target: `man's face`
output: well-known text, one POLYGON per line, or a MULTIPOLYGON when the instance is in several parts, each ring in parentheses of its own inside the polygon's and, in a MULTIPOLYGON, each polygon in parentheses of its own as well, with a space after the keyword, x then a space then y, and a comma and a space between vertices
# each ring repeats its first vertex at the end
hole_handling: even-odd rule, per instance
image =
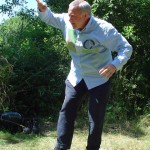
POLYGON ((69 6, 68 12, 69 18, 70 23, 71 23, 73 28, 76 29, 82 30, 85 26, 87 22, 87 18, 85 13, 80 11, 79 7, 75 6, 71 6, 73 5, 69 6))

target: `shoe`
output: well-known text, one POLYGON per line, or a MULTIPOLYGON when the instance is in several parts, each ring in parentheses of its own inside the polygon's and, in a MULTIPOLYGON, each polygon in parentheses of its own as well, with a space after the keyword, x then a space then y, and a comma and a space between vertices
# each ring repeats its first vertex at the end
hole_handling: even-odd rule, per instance
POLYGON ((29 134, 30 132, 31 134, 32 129, 31 131, 32 125, 32 124, 30 120, 29 120, 25 123, 25 127, 23 129, 23 133, 29 134))
POLYGON ((38 134, 39 132, 39 125, 37 119, 33 118, 32 123, 32 131, 34 134, 38 134))
POLYGON ((58 148, 54 148, 54 150, 68 150, 70 149, 66 149, 58 148))

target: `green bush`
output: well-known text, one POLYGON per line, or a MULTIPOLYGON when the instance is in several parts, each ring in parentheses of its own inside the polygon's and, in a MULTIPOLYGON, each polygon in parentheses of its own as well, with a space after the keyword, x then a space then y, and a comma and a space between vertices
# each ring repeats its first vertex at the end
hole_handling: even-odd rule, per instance
POLYGON ((13 73, 12 69, 12 65, 8 62, 6 58, 2 56, 0 56, 0 110, 7 111, 9 108, 10 100, 9 96, 9 92, 10 92, 12 87, 11 86, 9 83, 9 81, 13 73))
MULTIPOLYGON (((19 14, 19 16, 11 19, 3 24, 1 26, 0 31, 1 29, 0 37, 3 37, 0 44, 3 45, 0 52, 7 60, 12 67, 12 75, 7 84, 11 86, 11 90, 5 94, 8 96, 11 102, 8 106, 8 110, 14 111, 18 111, 25 114, 30 112, 31 113, 44 114, 58 112, 59 106, 62 103, 64 91, 64 80, 65 80, 69 65, 68 60, 70 59, 67 53, 67 49, 61 34, 59 30, 53 29, 40 21, 38 18, 25 14, 19 14)), ((2 112, 6 109, 0 108, 2 112)), ((3 72, 3 74, 7 75, 7 72, 3 72)), ((5 104, 4 99, 1 103, 5 104)))
MULTIPOLYGON (((58 113, 64 97, 64 81, 69 70, 70 64, 70 57, 63 38, 59 30, 50 27, 34 16, 33 12, 28 11, 26 12, 21 12, 15 17, 0 25, 0 103, 0 111, 5 111, 10 110, 25 113, 32 111, 42 115, 49 114, 53 117, 58 113)), ((117 72, 114 76, 112 82, 112 90, 110 96, 110 102, 107 108, 108 116, 110 120, 134 118, 145 113, 149 115, 150 109, 150 87, 149 83, 150 67, 149 69, 150 60, 149 56, 150 50, 150 29, 150 23, 149 16, 150 18, 149 0, 96 0, 94 1, 89 1, 92 6, 92 10, 94 15, 107 20, 115 26, 127 39, 133 47, 133 53, 131 58, 121 71, 117 72)), ((57 1, 48 1, 49 4, 55 12, 66 12, 70 1, 62 3, 57 3, 57 1)), ((86 104, 83 104, 81 111, 85 111, 86 104)))
POLYGON ((150 63, 149 55, 150 51, 150 43, 147 41, 150 41, 150 20, 148 19, 150 16, 150 8, 149 10, 150 1, 148 0, 110 0, 96 0, 93 2, 92 9, 93 13, 99 17, 107 20, 111 23, 126 37, 129 42, 133 47, 133 53, 131 58, 121 71, 116 74, 113 79, 112 84, 113 84, 110 100, 114 102, 109 104, 108 111, 109 116, 113 119, 130 118, 146 113, 150 113, 150 87, 149 83, 150 69, 149 65, 150 63))

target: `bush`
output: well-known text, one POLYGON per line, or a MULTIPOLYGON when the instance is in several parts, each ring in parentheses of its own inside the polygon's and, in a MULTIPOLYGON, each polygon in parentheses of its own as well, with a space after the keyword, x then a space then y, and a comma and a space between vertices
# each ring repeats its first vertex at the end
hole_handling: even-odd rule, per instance
MULTIPOLYGON (((1 99, 0 111, 4 111, 8 110, 26 113, 32 111, 43 115, 51 114, 53 118, 58 111, 64 96, 64 81, 69 70, 70 57, 69 55, 61 33, 57 30, 47 25, 27 11, 28 12, 21 12, 15 17, 6 22, 0 26, 0 62, 5 62, 5 66, 0 64, 0 95, 1 99)), ((150 1, 148 0, 121 0, 117 1, 113 0, 97 0, 93 1, 89 1, 92 5, 92 10, 94 15, 107 20, 115 26, 127 39, 134 49, 132 57, 122 70, 118 72, 114 75, 112 89, 110 97, 111 102, 108 106, 108 115, 110 120, 135 118, 134 117, 150 112, 150 95, 149 74, 150 70, 149 66, 150 62, 149 56, 150 50, 150 35, 149 31, 150 23, 149 17, 150 11, 149 7, 150 1)), ((53 1, 48 2, 56 12, 65 12, 67 11, 69 0, 65 3, 57 3, 53 1)))
POLYGON ((149 0, 135 0, 127 1, 121 0, 117 1, 113 0, 109 1, 110 0, 94 0, 92 8, 94 14, 109 21, 111 23, 126 37, 129 42, 133 47, 133 53, 132 57, 122 70, 115 75, 113 81, 113 87, 110 98, 114 102, 110 104, 108 108, 110 116, 115 118, 131 118, 145 113, 150 112, 149 108, 150 102, 150 96, 149 89, 150 91, 149 78, 150 72, 149 67, 150 61, 149 56, 150 50, 150 46, 148 41, 150 41, 150 32, 149 30, 150 26, 150 22, 149 18, 150 10, 149 8, 150 2, 149 0))
MULTIPOLYGON (((12 67, 12 74, 10 78, 6 84, 11 86, 11 90, 9 92, 5 92, 10 101, 7 109, 14 111, 18 111, 24 114, 30 113, 34 113, 46 115, 50 114, 53 115, 57 111, 58 113, 59 106, 63 99, 64 87, 64 81, 66 77, 68 70, 68 60, 70 59, 66 51, 66 46, 59 30, 53 29, 45 24, 35 17, 25 14, 19 14, 19 16, 11 19, 5 23, 1 25, 1 42, 0 44, 4 46, 1 47, 1 53, 6 59, 12 67)), ((7 105, 3 97, 2 100, 3 105, 7 105)), ((8 72, 3 72, 4 76, 8 74, 8 72)), ((3 111, 7 108, 1 108, 1 111, 3 111)), ((4 95, 4 90, 2 92, 4 95)))

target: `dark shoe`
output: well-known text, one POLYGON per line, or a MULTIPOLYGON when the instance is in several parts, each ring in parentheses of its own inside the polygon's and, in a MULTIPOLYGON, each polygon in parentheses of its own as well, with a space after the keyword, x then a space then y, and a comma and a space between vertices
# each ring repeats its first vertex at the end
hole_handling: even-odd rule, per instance
POLYGON ((54 148, 54 150, 68 150, 70 149, 66 149, 58 148, 54 148))
POLYGON ((39 124, 37 120, 38 119, 33 118, 33 122, 32 131, 34 134, 38 134, 39 132, 39 124))
POLYGON ((23 128, 23 132, 27 134, 31 133, 32 125, 31 121, 29 120, 25 123, 25 127, 23 128))

